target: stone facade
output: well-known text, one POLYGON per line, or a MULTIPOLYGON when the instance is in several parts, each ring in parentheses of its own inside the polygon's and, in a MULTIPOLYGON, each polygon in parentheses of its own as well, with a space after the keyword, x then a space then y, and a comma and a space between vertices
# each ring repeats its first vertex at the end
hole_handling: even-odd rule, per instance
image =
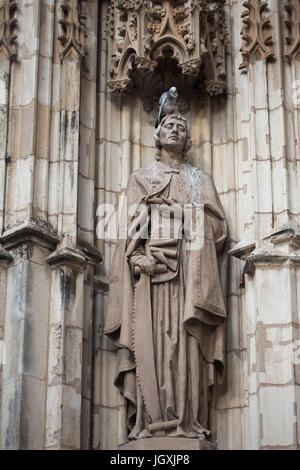
MULTIPOLYGON (((97 208, 105 203, 118 208, 131 171, 153 162, 155 152, 152 134, 157 112, 140 93, 112 93, 110 88, 114 25, 113 8, 117 2, 90 0, 0 0, 0 345, 5 348, 5 364, 0 365, 0 448, 8 449, 112 449, 126 440, 125 405, 113 384, 117 351, 103 334, 108 287, 108 278, 114 246, 112 238, 97 239, 97 225, 103 220, 97 208)), ((229 224, 231 241, 229 279, 227 349, 227 380, 216 396, 215 415, 219 449, 296 449, 300 447, 300 228, 300 163, 299 106, 300 92, 299 31, 300 9, 298 0, 249 0, 245 7, 240 0, 213 2, 221 5, 227 38, 225 46, 226 92, 215 97, 206 92, 197 93, 194 80, 187 113, 193 133, 192 164, 213 175, 229 224)), ((181 2, 188 9, 198 1, 181 2)))

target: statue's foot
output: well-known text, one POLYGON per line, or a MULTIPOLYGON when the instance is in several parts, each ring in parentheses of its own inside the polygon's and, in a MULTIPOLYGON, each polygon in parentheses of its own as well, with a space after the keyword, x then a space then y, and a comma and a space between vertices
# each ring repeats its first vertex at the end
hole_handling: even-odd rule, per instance
POLYGON ((143 439, 151 437, 151 433, 147 430, 146 429, 144 430, 138 434, 138 439, 143 439))
POLYGON ((199 435, 198 433, 198 439, 202 440, 206 440, 207 438, 207 437, 204 433, 200 433, 199 435))

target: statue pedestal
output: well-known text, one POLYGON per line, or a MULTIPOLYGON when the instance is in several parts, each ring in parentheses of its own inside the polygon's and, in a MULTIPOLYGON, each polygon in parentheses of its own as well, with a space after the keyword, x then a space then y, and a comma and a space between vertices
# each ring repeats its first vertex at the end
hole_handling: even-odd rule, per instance
POLYGON ((217 450, 217 446, 215 442, 207 441, 203 439, 194 439, 171 437, 154 437, 150 438, 140 439, 128 442, 119 446, 119 450, 123 451, 124 450, 132 451, 143 450, 174 450, 178 451, 197 450, 217 450))

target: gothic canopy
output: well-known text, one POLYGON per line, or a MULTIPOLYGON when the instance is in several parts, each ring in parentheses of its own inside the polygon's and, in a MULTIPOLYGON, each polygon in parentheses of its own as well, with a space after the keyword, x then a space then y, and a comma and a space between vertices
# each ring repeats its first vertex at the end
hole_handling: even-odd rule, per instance
POLYGON ((137 94, 143 97, 144 103, 151 107, 151 102, 157 99, 161 93, 173 85, 177 87, 181 94, 187 98, 204 92, 213 95, 223 94, 226 88, 225 50, 226 46, 226 30, 224 18, 224 0, 113 0, 108 10, 107 27, 109 38, 109 78, 108 85, 111 91, 115 93, 137 94))

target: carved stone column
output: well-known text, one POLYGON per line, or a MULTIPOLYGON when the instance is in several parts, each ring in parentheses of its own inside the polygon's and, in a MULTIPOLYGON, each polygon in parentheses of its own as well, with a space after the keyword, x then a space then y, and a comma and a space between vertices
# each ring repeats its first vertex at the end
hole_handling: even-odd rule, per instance
MULTIPOLYGON (((13 258, 10 253, 0 246, 0 411, 0 416, 2 416, 2 401, 3 379, 3 370, 6 360, 5 334, 5 323, 6 301, 7 279, 7 269, 8 265, 12 262, 13 258)), ((0 436, 2 432, 2 420, 0 420, 0 436)))
MULTIPOLYGON (((86 207, 85 186, 79 189, 80 109, 87 104, 80 102, 82 69, 86 46, 83 7, 88 12, 88 22, 97 21, 97 2, 86 2, 79 0, 49 0, 18 2, 4 0, 0 16, 0 243, 14 260, 7 268, 7 283, 1 273, 1 294, 5 285, 6 310, 0 314, 9 361, 3 368, 1 431, 1 447, 13 449, 73 448, 88 447, 90 436, 89 408, 91 399, 87 376, 91 371, 91 357, 93 298, 93 270, 102 257, 93 247, 93 221, 89 221, 91 236, 78 238, 78 221, 83 232, 86 227, 79 218, 79 197, 82 201, 82 214, 86 208, 93 219, 94 198, 93 173, 87 174, 92 182, 86 207), (18 20, 18 51, 15 46, 15 15, 18 20), (63 360, 56 369, 55 359, 58 350, 58 361, 63 360), (86 400, 82 411, 82 393, 86 400), (85 372, 82 363, 83 357, 85 362, 85 372)), ((94 22, 87 40, 90 58, 96 71, 97 57, 94 22)), ((82 152, 82 168, 94 164, 94 155, 82 152)), ((95 86, 86 82, 86 87, 96 93, 95 86)), ((83 112, 82 123, 87 126, 87 120, 83 112)))
MULTIPOLYGON (((66 236, 56 250, 46 260, 52 271, 50 303, 47 387, 46 422, 46 434, 45 449, 79 449, 83 447, 88 447, 82 434, 83 416, 86 411, 83 407, 83 395, 87 398, 85 393, 87 389, 86 381, 90 380, 91 368, 91 358, 88 351, 92 352, 91 335, 92 318, 87 310, 86 291, 88 286, 84 285, 86 268, 90 271, 88 277, 92 277, 94 265, 101 261, 101 256, 97 251, 86 248, 74 249, 71 238, 66 236), (89 345, 85 344, 89 339, 89 345)), ((88 443, 89 430, 85 429, 88 443)), ((88 428, 90 424, 88 419, 88 428)))
POLYGON ((5 0, 0 7, 0 234, 3 229, 3 225, 5 202, 6 178, 6 167, 9 162, 9 156, 7 153, 7 149, 9 110, 9 106, 11 71, 11 62, 15 59, 17 54, 15 29, 17 24, 16 12, 17 6, 17 1, 5 0))
MULTIPOLYGON (((50 220, 65 237, 57 249, 46 261, 52 270, 49 342, 49 354, 46 423, 46 449, 71 449, 88 448, 90 444, 91 369, 92 365, 91 353, 93 316, 93 282, 94 266, 101 260, 101 256, 94 247, 93 217, 94 203, 94 156, 92 151, 87 152, 85 145, 89 139, 90 150, 93 148, 95 118, 91 118, 97 111, 92 107, 93 97, 96 93, 95 79, 97 59, 95 37, 91 33, 86 46, 83 8, 88 12, 88 21, 95 21, 97 17, 97 4, 74 0, 70 0, 57 3, 57 14, 59 18, 59 47, 55 49, 55 79, 57 85, 52 117, 53 135, 60 144, 53 148, 50 160, 50 177, 54 184, 58 182, 58 187, 53 189, 49 203, 50 220), (90 58, 83 62, 86 47, 90 50, 90 58), (85 79, 85 90, 82 83, 83 75, 85 79)), ((92 31, 98 30, 94 23, 92 31)))
POLYGON ((55 247, 60 238, 46 220, 48 165, 50 99, 49 90, 51 81, 53 1, 25 2, 6 0, 1 3, 0 18, 0 105, 1 109, 0 130, 0 242, 3 248, 11 254, 13 260, 7 268, 7 276, 5 297, 4 324, 4 337, 7 359, 2 371, 1 410, 1 449, 41 449, 44 445, 44 437, 46 390, 45 376, 46 372, 49 298, 50 281, 49 268, 44 265, 44 259, 55 247), (18 28, 16 37, 15 30, 16 24, 18 28))
POLYGON ((248 366, 245 418, 248 430, 245 436, 247 448, 256 449, 271 449, 275 448, 298 449, 298 440, 299 412, 298 407, 300 354, 300 328, 299 305, 300 283, 300 233, 288 226, 274 232, 265 239, 265 247, 254 249, 250 247, 237 250, 234 254, 243 258, 245 262, 245 296, 246 300, 245 311, 247 360, 248 366))
MULTIPOLYGON (((1 449, 42 449, 44 445, 44 438, 46 389, 48 319, 50 288, 51 279, 49 269, 44 263, 44 259, 56 245, 59 239, 50 226, 45 225, 40 221, 29 223, 25 222, 13 227, 5 232, 0 241, 5 249, 4 255, 6 259, 12 259, 6 270, 6 281, 4 297, 5 309, 0 313, 4 315, 4 333, 3 338, 6 350, 6 364, 2 367, 1 414, 1 449)), ((3 272, 0 275, 3 279, 3 272)))
POLYGON ((52 269, 49 328, 49 351, 47 389, 46 422, 46 440, 45 445, 46 449, 80 449, 81 385, 83 310, 83 268, 86 260, 83 254, 73 249, 69 237, 66 237, 56 251, 47 258, 47 262, 52 269))
POLYGON ((244 400, 244 446, 253 449, 286 448, 295 449, 299 444, 296 424, 299 420, 299 366, 294 361, 293 349, 299 336, 299 316, 298 312, 299 286, 298 264, 299 250, 298 234, 299 228, 299 159, 298 124, 299 102, 297 98, 297 84, 299 76, 299 56, 297 59, 297 36, 299 28, 299 2, 282 2, 278 0, 261 1, 251 0, 241 12, 244 23, 242 34, 243 41, 241 50, 248 73, 239 76, 240 95, 237 101, 240 106, 240 120, 237 125, 240 144, 237 154, 237 170, 240 187, 245 189, 238 194, 238 213, 240 242, 235 248, 235 254, 244 261, 244 280, 245 290, 242 295, 243 334, 244 400))

